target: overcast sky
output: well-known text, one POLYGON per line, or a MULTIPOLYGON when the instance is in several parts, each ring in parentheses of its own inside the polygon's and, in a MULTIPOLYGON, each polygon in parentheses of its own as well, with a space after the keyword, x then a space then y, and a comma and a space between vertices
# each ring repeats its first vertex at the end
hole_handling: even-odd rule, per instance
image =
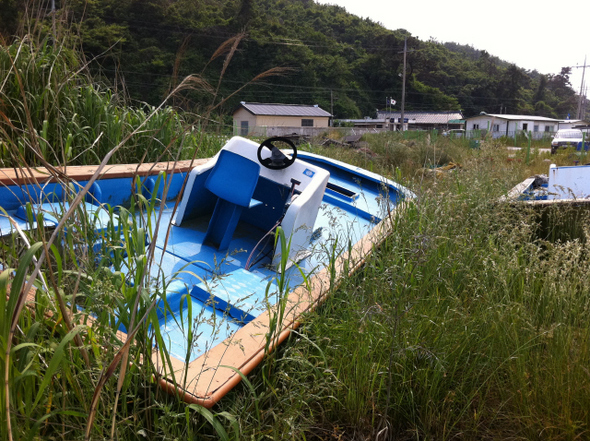
MULTIPOLYGON (((589 55, 586 64, 590 66, 590 0, 571 0, 560 2, 547 2, 527 0, 496 0, 492 2, 453 2, 438 0, 401 1, 391 0, 316 0, 317 3, 334 4, 345 7, 348 12, 363 17, 367 17, 391 30, 405 29, 421 40, 428 40, 432 37, 439 42, 453 42, 470 45, 528 70, 534 69, 544 74, 558 74, 564 66, 583 66, 585 55, 589 55)), ((579 92, 583 68, 573 68, 571 80, 574 89, 579 92)), ((585 74, 586 89, 590 81, 590 67, 585 74)))

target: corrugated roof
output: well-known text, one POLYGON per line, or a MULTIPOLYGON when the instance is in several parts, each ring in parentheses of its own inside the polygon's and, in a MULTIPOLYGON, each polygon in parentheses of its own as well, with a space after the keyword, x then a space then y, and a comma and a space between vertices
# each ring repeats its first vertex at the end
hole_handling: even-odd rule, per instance
MULTIPOLYGON (((444 112, 415 112, 409 111, 404 113, 404 118, 407 119, 413 123, 420 124, 448 124, 452 120, 460 120, 464 118, 461 112, 454 111, 444 112)), ((396 112, 378 111, 378 117, 393 118, 401 118, 401 112, 396 112)))
POLYGON ((250 103, 242 102, 241 106, 250 112, 255 115, 286 116, 318 117, 331 117, 332 115, 328 112, 315 105, 276 104, 270 103, 250 103))
POLYGON ((363 119, 339 119, 338 121, 347 123, 364 124, 362 123, 371 124, 384 124, 388 122, 385 118, 379 119, 375 119, 365 118, 363 119))
POLYGON ((490 117, 494 118, 507 120, 512 121, 522 121, 520 120, 529 121, 552 122, 562 122, 563 120, 556 119, 538 116, 530 115, 501 114, 489 114, 485 113, 487 114, 482 114, 470 117, 466 119, 471 119, 483 117, 490 117))

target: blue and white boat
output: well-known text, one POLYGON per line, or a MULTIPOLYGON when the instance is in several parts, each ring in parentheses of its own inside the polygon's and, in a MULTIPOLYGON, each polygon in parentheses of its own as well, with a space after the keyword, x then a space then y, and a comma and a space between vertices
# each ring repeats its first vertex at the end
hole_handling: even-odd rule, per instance
MULTIPOLYGON (((146 287, 155 294, 161 340, 170 355, 170 362, 164 363, 157 355, 153 360, 158 366, 161 384, 172 391, 181 391, 184 400, 210 407, 220 399, 261 361, 265 353, 281 342, 298 323, 301 314, 316 306, 334 283, 356 270, 375 246, 384 239, 392 227, 392 213, 403 202, 415 197, 410 190, 377 174, 311 153, 300 152, 290 143, 291 150, 283 152, 277 147, 284 139, 272 138, 259 145, 250 140, 234 136, 212 159, 179 169, 159 166, 146 171, 132 168, 126 173, 115 166, 97 181, 71 169, 66 173, 76 181, 67 184, 13 176, 9 170, 0 171, 0 207, 0 236, 8 236, 44 224, 44 228, 56 228, 73 207, 66 197, 69 191, 85 188, 88 192, 80 207, 90 221, 96 236, 95 249, 102 249, 101 232, 122 230, 123 212, 139 179, 141 193, 148 199, 160 201, 156 210, 143 216, 147 231, 146 246, 153 255, 146 287)), ((112 271, 129 272, 132 262, 110 262, 112 271)), ((120 316, 122 332, 127 330, 120 316)), ((117 311, 121 316, 131 311, 117 311)))
POLYGON ((566 203, 575 203, 590 202, 590 165, 564 166, 558 166, 555 164, 550 164, 548 175, 539 175, 528 178, 513 188, 503 200, 512 201, 526 202, 533 205, 550 205, 566 203))

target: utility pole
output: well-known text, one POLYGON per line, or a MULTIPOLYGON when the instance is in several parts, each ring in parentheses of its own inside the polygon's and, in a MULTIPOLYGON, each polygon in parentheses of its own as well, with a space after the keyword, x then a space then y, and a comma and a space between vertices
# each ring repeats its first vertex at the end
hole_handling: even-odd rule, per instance
POLYGON ((401 131, 404 132, 405 110, 405 96, 406 74, 407 52, 407 37, 404 38, 403 62, 402 85, 402 90, 401 113, 401 120, 400 118, 401 126, 401 131))
POLYGON ((585 58, 583 67, 582 80, 581 79, 580 93, 578 106, 577 115, 577 119, 582 119, 583 100, 584 102, 585 100, 584 87, 584 82, 586 63, 586 56, 585 58))
POLYGON ((580 93, 577 112, 577 119, 582 119, 582 112, 583 103, 585 103, 585 93, 584 76, 586 67, 590 67, 590 65, 586 65, 586 56, 585 59, 583 66, 578 65, 574 66, 566 66, 571 69, 576 68, 583 68, 582 81, 580 89, 580 93))
POLYGON ((588 101, 586 98, 588 90, 587 86, 586 85, 584 92, 584 98, 582 108, 582 119, 585 119, 587 112, 587 107, 588 101))

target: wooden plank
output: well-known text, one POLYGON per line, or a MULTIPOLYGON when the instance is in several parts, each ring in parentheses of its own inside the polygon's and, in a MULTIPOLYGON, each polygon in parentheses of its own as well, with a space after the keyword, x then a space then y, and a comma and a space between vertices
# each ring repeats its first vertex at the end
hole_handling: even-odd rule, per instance
POLYGON ((513 201, 509 201, 511 204, 518 205, 542 206, 541 207, 556 205, 586 205, 590 204, 590 199, 554 199, 552 200, 535 200, 513 201))
MULTIPOLYGON (((71 320, 73 324, 81 324, 90 327, 95 323, 95 318, 87 314, 78 314, 78 321, 73 314, 69 311, 70 320, 71 320)), ((34 314, 35 310, 36 296, 37 288, 32 287, 27 294, 25 302, 26 307, 34 314)), ((116 333, 117 338, 121 341, 126 341, 127 335, 124 331, 117 330, 116 333)), ((45 311, 44 316, 48 318, 53 318, 53 311, 45 311)), ((10 296, 10 284, 7 289, 7 301, 10 296)), ((49 299, 53 302, 53 297, 49 299)), ((50 293, 46 293, 48 297, 50 293)))
MULTIPOLYGON (((48 169, 44 167, 38 167, 25 169, 5 168, 0 169, 0 184, 7 185, 21 185, 38 182, 38 183, 55 182, 65 178, 67 175, 67 180, 85 181, 89 180, 96 172, 99 166, 97 165, 92 165, 88 166, 79 166, 57 167, 53 169, 48 169)), ((136 164, 127 164, 107 165, 101 175, 103 179, 153 175, 163 171, 169 174, 173 171, 177 173, 190 171, 194 167, 205 163, 209 159, 197 159, 174 162, 167 162, 136 164)))
POLYGON ((499 201, 502 202, 517 199, 526 190, 532 185, 536 178, 535 177, 531 177, 518 184, 509 191, 507 195, 500 197, 499 201))

